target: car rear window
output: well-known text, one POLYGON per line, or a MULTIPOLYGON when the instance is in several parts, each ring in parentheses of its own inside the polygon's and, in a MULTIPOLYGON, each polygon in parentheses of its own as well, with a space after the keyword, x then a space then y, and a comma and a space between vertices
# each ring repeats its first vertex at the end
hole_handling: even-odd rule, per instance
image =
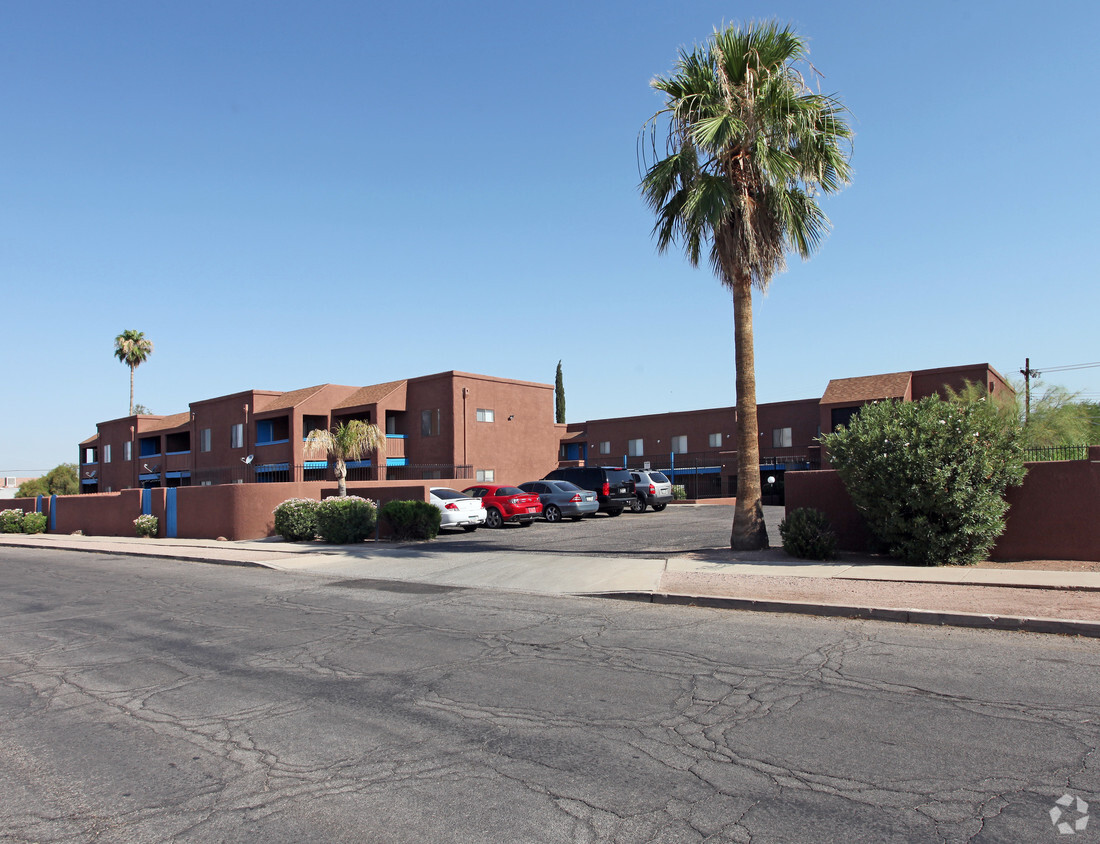
POLYGON ((440 488, 434 488, 430 491, 437 497, 443 499, 448 499, 469 498, 470 496, 452 489, 440 488))
POLYGON ((518 495, 529 494, 515 487, 500 487, 493 493, 497 496, 501 496, 518 495))
POLYGON ((551 485, 558 490, 564 492, 571 492, 580 491, 583 489, 570 481, 554 481, 551 485))
POLYGON ((606 477, 609 483, 616 483, 633 482, 633 479, 630 473, 624 470, 610 470, 609 468, 606 472, 606 477))
POLYGON ((649 474, 652 481, 658 483, 668 483, 669 479, 661 472, 650 472, 649 474))

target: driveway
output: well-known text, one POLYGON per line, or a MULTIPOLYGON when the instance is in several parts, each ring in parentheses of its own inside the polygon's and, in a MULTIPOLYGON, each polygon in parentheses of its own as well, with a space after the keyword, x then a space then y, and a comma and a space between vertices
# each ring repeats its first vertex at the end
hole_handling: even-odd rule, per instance
MULTIPOLYGON (((490 551, 508 550, 605 555, 664 555, 711 549, 728 549, 734 508, 730 505, 671 505, 662 512, 626 513, 614 518, 601 514, 576 522, 568 521, 552 524, 539 520, 527 528, 509 524, 498 530, 483 528, 471 534, 445 529, 433 544, 433 550, 476 549, 490 551)), ((784 507, 764 507, 770 542, 774 547, 780 545, 778 526, 784 515, 784 507)))

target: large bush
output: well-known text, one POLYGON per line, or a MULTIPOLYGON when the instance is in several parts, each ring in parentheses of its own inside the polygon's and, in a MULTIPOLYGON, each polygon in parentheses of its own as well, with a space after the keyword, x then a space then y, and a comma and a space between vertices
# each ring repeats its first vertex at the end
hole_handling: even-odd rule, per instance
POLYGON ((308 541, 313 539, 317 532, 317 509, 320 502, 310 499, 294 498, 281 502, 274 511, 274 524, 275 532, 288 542, 308 541))
POLYGON ((811 508, 799 508, 792 511, 779 525, 783 548, 789 555, 803 559, 828 560, 835 558, 837 540, 827 518, 821 511, 811 508))
POLYGON ((846 427, 822 438, 831 459, 858 510, 862 513, 871 531, 885 544, 891 555, 910 563, 922 565, 970 564, 983 560, 1004 527, 1006 486, 1021 484, 1025 473, 1019 426, 996 411, 990 402, 943 401, 934 396, 914 402, 886 401, 865 405, 846 427))
POLYGON ((35 513, 27 513, 23 518, 22 527, 24 534, 37 534, 45 532, 47 524, 47 516, 43 513, 33 512, 35 513))
POLYGON ((411 539, 421 540, 434 539, 438 534, 441 523, 442 515, 439 509, 431 503, 413 500, 390 501, 381 508, 381 516, 390 527, 395 538, 400 540, 411 539))
POLYGON ((23 532, 23 524, 24 514, 22 509, 16 508, 14 509, 7 509, 0 511, 0 533, 19 533, 23 532))
POLYGON ((376 523, 376 509, 373 503, 357 496, 324 499, 317 505, 317 533, 324 541, 335 544, 345 544, 361 542, 374 531, 376 523))

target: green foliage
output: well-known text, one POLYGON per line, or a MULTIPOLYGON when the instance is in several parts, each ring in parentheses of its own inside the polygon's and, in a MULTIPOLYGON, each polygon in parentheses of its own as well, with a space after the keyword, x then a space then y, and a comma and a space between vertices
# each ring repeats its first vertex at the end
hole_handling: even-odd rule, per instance
POLYGON ((566 422, 566 407, 562 365, 561 361, 559 360, 556 371, 555 384, 555 422, 561 424, 566 422))
POLYGON ((960 392, 947 388, 948 399, 963 403, 992 403, 992 408, 1005 424, 1022 426, 1021 441, 1024 448, 1044 448, 1081 445, 1096 441, 1094 436, 1092 410, 1087 402, 1078 401, 1078 395, 1058 385, 1041 386, 1032 381, 1030 413, 1025 415, 1025 398, 1023 382, 1013 382, 1015 395, 1004 391, 991 399, 983 385, 971 382, 960 392))
POLYGON ((0 533, 23 533, 23 528, 24 514, 22 509, 16 508, 0 510, 0 533))
POLYGON ((982 560, 1003 530, 1007 506, 1003 497, 1007 486, 1021 484, 1025 473, 1019 425, 1006 418, 992 401, 943 401, 934 395, 916 402, 886 401, 865 405, 846 427, 821 438, 857 509, 863 514, 871 531, 885 544, 891 555, 910 563, 922 565, 971 564, 982 560))
POLYGON ((672 490, 673 500, 686 500, 687 496, 685 486, 677 484, 672 486, 672 490))
POLYGON ((26 534, 37 534, 45 532, 47 525, 47 518, 44 513, 27 513, 23 518, 22 530, 26 534))
POLYGON ((370 452, 384 453, 386 444, 386 436, 378 426, 357 419, 353 419, 345 423, 341 422, 330 430, 314 430, 309 433, 303 445, 304 455, 319 453, 334 459, 334 474, 337 481, 339 497, 346 497, 346 461, 360 459, 370 452))
POLYGON ((345 544, 361 542, 375 530, 377 512, 374 503, 357 496, 346 496, 326 499, 320 502, 317 507, 317 534, 326 542, 334 544, 345 544))
POLYGON ((145 538, 155 537, 158 531, 159 525, 159 521, 156 516, 149 514, 145 514, 135 518, 134 523, 137 536, 145 538))
POLYGON ((800 508, 793 511, 781 523, 779 527, 783 548, 789 555, 803 559, 828 560, 835 558, 837 540, 826 517, 822 512, 812 508, 800 508))
POLYGON ((32 498, 41 495, 46 496, 50 494, 45 476, 23 482, 19 487, 16 493, 16 498, 32 498))
POLYGON ((114 356, 130 369, 130 390, 129 415, 134 415, 135 411, 133 383, 135 370, 140 364, 144 363, 153 352, 154 348, 152 341, 147 339, 142 332, 134 330, 125 330, 115 338, 114 356))
POLYGON ((286 541, 291 542, 308 541, 313 540, 317 532, 317 511, 319 502, 311 499, 293 498, 279 504, 274 511, 274 523, 275 531, 286 541))
POLYGON ((381 516, 390 527, 395 538, 401 540, 423 540, 434 539, 439 533, 442 515, 438 508, 428 502, 412 500, 403 501, 390 501, 381 508, 381 516))

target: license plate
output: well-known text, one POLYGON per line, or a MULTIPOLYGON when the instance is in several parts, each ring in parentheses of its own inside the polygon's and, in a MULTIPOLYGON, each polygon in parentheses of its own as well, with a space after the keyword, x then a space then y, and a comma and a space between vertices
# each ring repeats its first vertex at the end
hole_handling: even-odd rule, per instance
POLYGON ((625 487, 621 487, 618 491, 620 493, 626 493, 626 489, 625 487))
POLYGON ((526 509, 528 513, 536 513, 537 509, 534 507, 530 507, 526 509))

